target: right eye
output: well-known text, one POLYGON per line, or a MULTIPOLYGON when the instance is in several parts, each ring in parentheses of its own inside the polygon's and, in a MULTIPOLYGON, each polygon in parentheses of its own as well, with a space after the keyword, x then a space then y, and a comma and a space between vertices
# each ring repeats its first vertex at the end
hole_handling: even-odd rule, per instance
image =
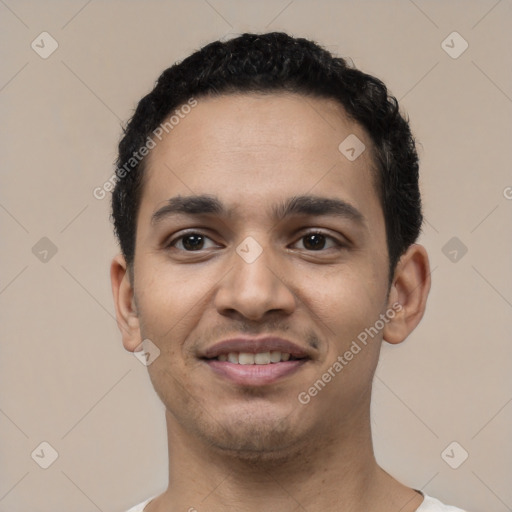
POLYGON ((201 251, 210 247, 205 247, 206 240, 212 242, 212 247, 216 247, 212 240, 201 232, 191 231, 177 237, 170 241, 166 244, 166 248, 174 248, 183 251, 190 252, 201 251))

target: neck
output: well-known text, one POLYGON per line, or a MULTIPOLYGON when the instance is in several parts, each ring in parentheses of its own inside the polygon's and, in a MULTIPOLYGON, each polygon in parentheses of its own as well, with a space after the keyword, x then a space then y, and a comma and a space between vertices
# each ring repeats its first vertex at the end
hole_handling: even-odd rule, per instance
POLYGON ((263 454, 234 453, 212 447, 181 427, 170 413, 166 411, 169 451, 169 485, 167 491, 154 500, 146 507, 145 512, 204 511, 219 512, 227 510, 241 510, 248 512, 277 509, 283 512, 296 510, 350 512, 397 510, 404 512, 414 511, 421 501, 421 497, 392 478, 377 465, 373 451, 368 405, 357 417, 352 417, 350 423, 321 433, 311 433, 310 439, 323 440, 314 444, 310 442, 298 443, 295 447, 263 454))

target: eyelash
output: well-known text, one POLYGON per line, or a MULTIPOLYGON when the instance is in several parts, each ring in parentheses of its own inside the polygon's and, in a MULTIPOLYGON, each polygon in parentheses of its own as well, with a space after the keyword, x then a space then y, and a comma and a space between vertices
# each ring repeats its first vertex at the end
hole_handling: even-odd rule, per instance
MULTIPOLYGON (((332 236, 320 230, 312 230, 302 234, 297 241, 312 235, 319 235, 323 236, 327 239, 333 241, 337 249, 340 249, 346 247, 346 245, 332 236)), ((180 236, 173 239, 166 243, 164 248, 167 249, 176 248, 175 245, 176 243, 185 238, 192 235, 199 235, 210 240, 212 239, 204 233, 200 231, 194 230, 182 233, 180 236)), ((323 248, 316 251, 304 249, 308 252, 316 253, 317 252, 324 252, 329 249, 332 249, 333 247, 327 249, 323 248)), ((196 251, 188 251, 185 249, 177 249, 184 252, 193 253, 199 253, 206 249, 200 249, 196 251)))

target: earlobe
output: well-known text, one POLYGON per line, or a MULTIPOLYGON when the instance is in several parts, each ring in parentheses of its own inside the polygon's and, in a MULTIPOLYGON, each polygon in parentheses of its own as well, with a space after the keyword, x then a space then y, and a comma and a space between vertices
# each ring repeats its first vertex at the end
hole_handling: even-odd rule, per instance
POLYGON ((388 307, 395 310, 395 316, 384 326, 383 339, 389 343, 396 344, 404 341, 419 323, 424 314, 428 295, 430 290, 431 282, 429 261, 427 253, 424 247, 418 244, 412 244, 399 260, 389 294, 388 307))
POLYGON ((122 335, 123 344, 126 350, 133 352, 141 344, 140 324, 134 298, 133 287, 125 259, 120 253, 114 257, 111 264, 110 273, 112 290, 116 312, 117 323, 122 335))

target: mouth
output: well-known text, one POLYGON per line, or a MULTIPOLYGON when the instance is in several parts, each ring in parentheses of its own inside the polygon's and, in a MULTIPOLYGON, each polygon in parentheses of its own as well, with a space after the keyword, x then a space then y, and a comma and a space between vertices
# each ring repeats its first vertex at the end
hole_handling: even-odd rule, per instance
POLYGON ((215 360, 223 362, 229 362, 233 364, 246 365, 260 365, 275 364, 292 360, 300 360, 305 358, 296 357, 289 353, 278 351, 268 351, 264 352, 259 352, 255 353, 245 352, 236 352, 222 353, 215 357, 208 360, 215 360))
POLYGON ((297 345, 281 338, 237 338, 223 341, 207 349, 201 358, 215 374, 236 384, 247 386, 261 386, 271 384, 298 371, 306 362, 311 360, 311 356, 304 350, 297 345))

